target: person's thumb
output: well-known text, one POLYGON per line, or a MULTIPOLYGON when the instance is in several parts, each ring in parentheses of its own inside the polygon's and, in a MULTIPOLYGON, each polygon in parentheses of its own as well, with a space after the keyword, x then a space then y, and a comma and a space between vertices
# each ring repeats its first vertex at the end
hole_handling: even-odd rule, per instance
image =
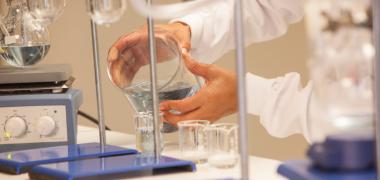
POLYGON ((189 54, 186 49, 182 49, 182 56, 185 64, 188 70, 194 74, 202 77, 207 80, 211 79, 212 77, 212 66, 213 65, 200 63, 195 60, 192 60, 189 54))
POLYGON ((183 50, 184 48, 186 51, 186 52, 190 51, 191 47, 191 45, 188 41, 184 41, 180 43, 183 50))

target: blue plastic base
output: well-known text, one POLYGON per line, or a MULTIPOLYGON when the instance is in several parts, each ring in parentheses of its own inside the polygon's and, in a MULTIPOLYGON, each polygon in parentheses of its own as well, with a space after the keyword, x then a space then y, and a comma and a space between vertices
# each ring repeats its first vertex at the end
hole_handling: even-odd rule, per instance
POLYGON ((116 179, 140 176, 151 176, 153 175, 169 173, 185 171, 195 171, 196 169, 195 164, 188 161, 184 161, 164 156, 160 157, 158 161, 152 156, 148 157, 140 154, 135 154, 131 155, 126 155, 82 160, 42 165, 34 167, 29 173, 29 177, 32 179, 47 179, 51 180, 58 179, 62 180, 89 179, 116 179))
POLYGON ((16 151, 4 153, 0 153, 0 172, 3 172, 11 174, 20 174, 26 172, 36 165, 76 160, 81 159, 102 157, 118 155, 127 154, 135 154, 138 152, 136 150, 130 149, 114 146, 109 145, 105 146, 104 152, 102 153, 99 143, 87 143, 85 144, 71 145, 67 145, 35 149, 28 150, 16 151))
POLYGON ((288 161, 281 165, 278 169, 278 173, 287 178, 293 180, 376 180, 376 173, 375 169, 364 170, 360 171, 322 171, 319 169, 312 167, 311 162, 309 161, 303 161, 288 161))
POLYGON ((314 143, 309 149, 307 153, 308 157, 312 161, 314 166, 319 167, 325 170, 336 171, 358 171, 370 168, 374 168, 376 161, 376 157, 375 138, 372 132, 364 133, 356 133, 347 133, 337 134, 331 135, 326 137, 325 141, 321 143, 314 143))

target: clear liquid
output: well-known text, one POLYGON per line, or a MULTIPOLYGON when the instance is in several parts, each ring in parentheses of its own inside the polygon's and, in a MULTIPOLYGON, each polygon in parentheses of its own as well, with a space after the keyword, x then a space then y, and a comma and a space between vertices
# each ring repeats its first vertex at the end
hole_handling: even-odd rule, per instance
POLYGON ((232 168, 236 165, 238 160, 238 156, 236 154, 232 154, 225 152, 227 153, 213 153, 208 159, 209 164, 213 166, 213 167, 220 168, 232 168))
MULTIPOLYGON (((137 112, 145 112, 153 110, 152 106, 153 104, 150 89, 150 82, 143 82, 128 88, 124 90, 125 93, 132 105, 137 112)), ((179 100, 191 96, 196 92, 197 88, 186 83, 182 82, 178 82, 163 89, 158 92, 159 101, 172 100, 179 100)), ((173 132, 177 130, 176 128, 166 123, 164 123, 162 132, 166 133, 173 132)), ((160 84, 159 87, 163 87, 160 84)))
POLYGON ((182 152, 182 158, 193 162, 198 164, 202 164, 207 162, 209 153, 205 150, 188 150, 190 151, 186 151, 182 152))
POLYGON ((50 44, 35 44, 37 45, 19 46, 1 46, 0 49, 0 58, 4 61, 9 64, 9 65, 22 67, 23 66, 28 66, 33 65, 42 60, 47 54, 50 48, 50 44))
MULTIPOLYGON (((150 82, 143 82, 128 88, 124 91, 126 95, 130 101, 137 112, 143 112, 152 111, 152 105, 153 105, 150 88, 150 82)), ((172 100, 179 100, 193 95, 196 89, 192 86, 186 83, 180 82, 178 82, 158 92, 159 99, 160 103, 161 101, 172 100)))
MULTIPOLYGON (((144 154, 150 155, 148 154, 154 154, 154 135, 153 128, 146 127, 136 128, 136 148, 144 154)), ((161 134, 160 133, 161 150, 162 152, 163 146, 163 138, 161 134)))

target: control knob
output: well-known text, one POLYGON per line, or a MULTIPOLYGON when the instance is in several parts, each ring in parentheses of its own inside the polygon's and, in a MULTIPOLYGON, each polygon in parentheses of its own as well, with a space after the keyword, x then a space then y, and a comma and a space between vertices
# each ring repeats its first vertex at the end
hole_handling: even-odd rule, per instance
POLYGON ((57 128, 56 123, 52 117, 48 116, 43 116, 39 118, 36 125, 37 132, 42 136, 49 136, 53 135, 56 129, 57 128))
POLYGON ((5 136, 8 137, 19 137, 23 136, 26 132, 28 127, 27 126, 26 121, 20 117, 17 116, 13 116, 15 117, 12 117, 7 120, 6 120, 4 129, 5 131, 5 136))

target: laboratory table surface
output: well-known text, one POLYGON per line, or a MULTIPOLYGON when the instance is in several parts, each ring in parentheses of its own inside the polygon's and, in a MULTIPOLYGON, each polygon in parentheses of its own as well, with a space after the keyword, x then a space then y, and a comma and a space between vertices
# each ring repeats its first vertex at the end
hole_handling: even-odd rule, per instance
MULTIPOLYGON (((192 172, 178 173, 163 175, 136 178, 142 180, 148 179, 151 180, 161 179, 168 180, 177 180, 179 179, 184 180, 189 179, 193 180, 200 179, 230 179, 238 177, 240 172, 238 167, 231 169, 218 169, 211 167, 207 163, 205 164, 197 165, 197 172, 192 172)), ((276 179, 283 180, 284 178, 277 174, 276 170, 280 163, 279 161, 263 158, 258 157, 250 156, 250 169, 251 179, 256 179, 261 180, 263 179, 278 180, 276 179)), ((134 135, 126 134, 118 132, 107 131, 107 144, 134 148, 135 139, 134 135)), ((79 126, 78 131, 78 143, 98 142, 99 137, 97 129, 89 127, 79 126)), ((178 147, 174 143, 172 144, 165 145, 165 149, 163 154, 168 156, 175 157, 180 157, 179 154, 178 147)), ((0 173, 0 180, 4 179, 9 180, 16 180, 29 179, 27 174, 17 175, 9 175, 0 173)))

